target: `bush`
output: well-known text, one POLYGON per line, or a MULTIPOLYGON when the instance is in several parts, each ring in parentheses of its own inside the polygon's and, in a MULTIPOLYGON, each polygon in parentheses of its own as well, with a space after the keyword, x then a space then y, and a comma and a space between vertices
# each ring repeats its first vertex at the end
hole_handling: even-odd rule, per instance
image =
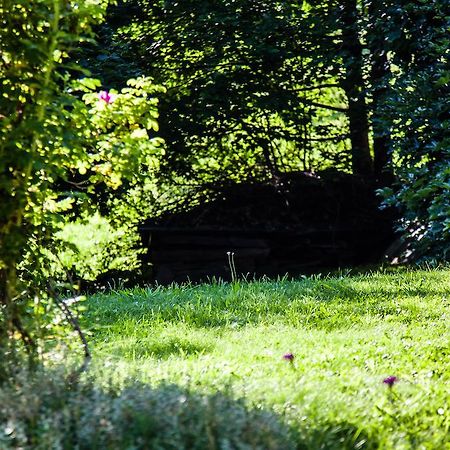
POLYGON ((101 275, 109 271, 126 269, 131 270, 137 270, 140 264, 138 256, 144 251, 139 249, 138 235, 125 225, 115 227, 107 218, 102 216, 97 212, 91 216, 66 224, 56 236, 69 245, 62 250, 55 261, 55 273, 59 269, 63 276, 67 271, 72 270, 78 279, 92 281, 101 275))
MULTIPOLYGON (((392 159, 395 163, 397 182, 393 189, 388 188, 380 191, 385 197, 385 205, 398 207, 402 217, 399 227, 409 245, 406 254, 400 255, 407 260, 450 261, 450 202, 449 198, 450 178, 450 112, 448 100, 450 89, 450 72, 448 63, 450 12, 448 0, 434 0, 426 2, 407 2, 404 8, 391 7, 389 14, 406 24, 409 30, 402 32, 415 38, 407 39, 395 30, 391 30, 396 39, 391 40, 392 51, 403 46, 403 56, 399 55, 392 61, 397 67, 397 74, 384 112, 386 120, 393 129, 393 152, 392 159)), ((393 20, 386 20, 386 27, 395 26, 393 20)))
POLYGON ((111 387, 108 391, 97 387, 90 381, 85 381, 74 386, 69 385, 61 373, 40 372, 30 380, 23 373, 12 382, 4 385, 0 392, 0 448, 5 449, 104 449, 200 449, 279 449, 287 450, 294 447, 287 428, 274 413, 248 408, 242 400, 235 400, 220 392, 210 396, 198 394, 174 385, 166 385, 155 388, 138 384, 121 389, 111 387))
MULTIPOLYGON (((92 27, 102 21, 108 1, 103 0, 77 1, 55 0, 17 1, 5 0, 0 3, 0 76, 2 87, 0 102, 0 345, 11 358, 24 347, 32 360, 42 353, 46 337, 54 338, 61 329, 53 326, 59 319, 59 296, 74 288, 65 273, 54 273, 55 257, 63 246, 67 253, 75 248, 57 237, 63 226, 77 217, 84 211, 100 210, 97 191, 108 191, 122 211, 128 209, 120 194, 138 183, 143 173, 153 171, 162 151, 162 140, 157 137, 158 117, 156 92, 164 90, 143 77, 128 81, 118 92, 101 91, 101 81, 85 77, 87 73, 79 64, 75 50, 94 38, 92 27)), ((125 258, 107 261, 104 251, 88 275, 92 277, 110 263, 123 264, 125 258)), ((128 244, 134 237, 116 235, 106 243, 111 246, 113 240, 128 244)), ((110 219, 119 222, 125 221, 112 210, 110 219)), ((132 232, 135 224, 128 220, 125 233, 132 232)), ((74 325, 67 306, 63 315, 74 325)), ((87 265, 75 269, 88 271, 87 265)), ((116 245, 110 253, 123 247, 116 245)), ((112 235, 111 228, 103 231, 112 235)), ((93 258, 86 250, 86 257, 93 258)))

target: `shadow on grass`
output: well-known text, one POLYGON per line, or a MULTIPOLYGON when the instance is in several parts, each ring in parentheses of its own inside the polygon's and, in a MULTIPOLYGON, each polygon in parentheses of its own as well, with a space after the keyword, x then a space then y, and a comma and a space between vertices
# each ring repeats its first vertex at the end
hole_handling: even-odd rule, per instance
POLYGON ((269 281, 231 284, 223 283, 207 285, 149 289, 136 289, 95 296, 90 300, 87 321, 102 332, 100 327, 120 321, 148 321, 149 327, 152 323, 179 323, 198 328, 209 328, 273 322, 278 319, 287 324, 306 326, 310 328, 331 329, 352 326, 368 319, 380 320, 389 317, 400 323, 409 323, 415 320, 425 321, 435 320, 441 316, 450 287, 450 277, 443 272, 429 273, 419 272, 415 274, 386 275, 382 274, 360 277, 327 278, 318 280, 308 279, 297 281, 269 281), (433 308, 424 301, 434 302, 433 308))
POLYGON ((110 356, 115 357, 123 357, 135 359, 155 358, 160 359, 167 359, 172 356, 179 356, 183 357, 190 356, 197 356, 212 351, 214 345, 195 342, 194 341, 175 337, 163 337, 158 340, 154 339, 141 339, 133 340, 116 338, 113 343, 104 347, 110 356))
POLYGON ((154 388, 143 384, 134 384, 121 389, 111 386, 104 390, 91 381, 84 381, 76 385, 68 385, 61 374, 46 370, 34 376, 20 376, 10 383, 0 387, 0 441, 2 449, 24 448, 99 449, 159 449, 193 450, 226 449, 297 450, 332 449, 378 449, 377 442, 352 424, 342 423, 314 424, 313 419, 303 428, 291 418, 292 425, 288 426, 285 418, 268 409, 250 407, 241 399, 234 399, 226 391, 207 395, 174 385, 162 385, 154 388))

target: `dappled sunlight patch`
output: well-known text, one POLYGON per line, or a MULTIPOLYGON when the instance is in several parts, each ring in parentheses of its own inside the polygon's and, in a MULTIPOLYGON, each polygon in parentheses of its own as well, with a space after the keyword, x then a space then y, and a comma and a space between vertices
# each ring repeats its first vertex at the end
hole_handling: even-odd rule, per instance
POLYGON ((97 356, 115 359, 124 359, 132 361, 141 361, 147 359, 166 359, 174 357, 179 358, 195 358, 212 351, 216 344, 217 336, 210 332, 201 330, 192 330, 182 324, 176 326, 169 324, 153 324, 147 321, 136 322, 130 319, 126 319, 109 328, 102 343, 96 347, 97 356))
POLYGON ((427 279, 424 271, 425 281, 418 281, 406 274, 360 276, 353 278, 333 278, 321 280, 304 279, 299 281, 259 282, 210 285, 188 286, 184 292, 182 287, 149 289, 132 290, 104 295, 97 295, 92 298, 87 317, 88 321, 101 319, 97 325, 113 325, 125 318, 129 321, 155 323, 182 324, 190 328, 205 329, 236 329, 253 324, 268 324, 279 321, 301 328, 315 328, 331 330, 342 328, 366 327, 369 323, 389 321, 400 323, 409 323, 419 318, 429 320, 440 318, 445 312, 446 281, 449 277, 447 271, 442 271, 441 276, 427 279), (422 295, 417 294, 419 287, 430 284, 422 295))
POLYGON ((110 307, 115 311, 114 322, 109 317, 93 341, 99 361, 94 365, 96 376, 107 384, 108 374, 122 383, 129 377, 156 386, 167 381, 209 395, 227 386, 234 396, 245 398, 248 404, 271 409, 281 414, 301 437, 300 442, 320 442, 340 448, 410 448, 410 434, 414 432, 417 443, 431 440, 437 449, 443 440, 442 432, 430 430, 440 426, 448 415, 446 405, 449 364, 447 306, 435 281, 443 284, 449 274, 444 270, 440 277, 430 276, 430 291, 421 297, 417 296, 416 281, 404 274, 374 275, 335 279, 242 283, 194 286, 148 290, 131 291, 96 297, 91 304, 91 318, 100 317, 110 307), (390 376, 399 378, 390 389, 383 381, 390 376), (394 286, 399 286, 394 296, 390 293, 394 286), (100 369, 103 360, 110 368, 100 369), (386 291, 381 288, 384 281, 388 287, 386 291), (114 348, 120 349, 114 357, 114 348))

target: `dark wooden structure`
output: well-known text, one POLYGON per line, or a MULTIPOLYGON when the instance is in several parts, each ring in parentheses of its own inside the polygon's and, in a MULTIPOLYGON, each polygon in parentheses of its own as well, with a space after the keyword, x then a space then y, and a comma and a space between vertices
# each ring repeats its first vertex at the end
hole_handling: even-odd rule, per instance
POLYGON ((196 206, 188 211, 166 214, 159 218, 146 221, 141 227, 141 235, 149 250, 147 262, 151 264, 149 279, 164 284, 172 282, 195 281, 206 281, 213 277, 227 279, 231 277, 228 252, 233 253, 237 274, 253 277, 294 275, 372 263, 380 261, 385 250, 394 239, 392 228, 392 214, 380 211, 373 187, 350 175, 333 173, 314 176, 303 174, 291 175, 271 184, 241 184, 226 187, 217 192, 216 199, 208 203, 196 206))

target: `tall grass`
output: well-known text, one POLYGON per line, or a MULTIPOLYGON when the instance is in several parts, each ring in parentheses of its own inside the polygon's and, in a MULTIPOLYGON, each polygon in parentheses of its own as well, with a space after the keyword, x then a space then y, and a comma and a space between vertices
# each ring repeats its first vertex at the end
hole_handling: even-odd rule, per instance
MULTIPOLYGON (((33 398, 32 405, 41 404, 34 416, 32 430, 42 430, 44 418, 53 428, 57 417, 64 417, 61 436, 73 436, 59 448, 70 448, 78 442, 87 442, 92 448, 307 449, 450 449, 450 409, 449 404, 450 368, 450 272, 446 269, 431 271, 375 272, 367 275, 305 278, 298 280, 220 283, 124 290, 91 296, 83 324, 91 333, 94 361, 90 374, 75 390, 49 388, 55 395, 39 391, 39 381, 4 388, 0 404, 26 404, 26 398, 33 398), (81 437, 85 429, 98 430, 93 432, 83 441, 81 437), (398 377, 392 385, 382 382, 389 376, 398 377)), ((24 423, 27 414, 25 405, 16 415, 17 423, 24 423)), ((35 443, 40 443, 39 432, 34 432, 35 443)), ((11 442, 4 432, 1 442, 11 442)), ((4 424, 7 415, 0 416, 4 424)))

